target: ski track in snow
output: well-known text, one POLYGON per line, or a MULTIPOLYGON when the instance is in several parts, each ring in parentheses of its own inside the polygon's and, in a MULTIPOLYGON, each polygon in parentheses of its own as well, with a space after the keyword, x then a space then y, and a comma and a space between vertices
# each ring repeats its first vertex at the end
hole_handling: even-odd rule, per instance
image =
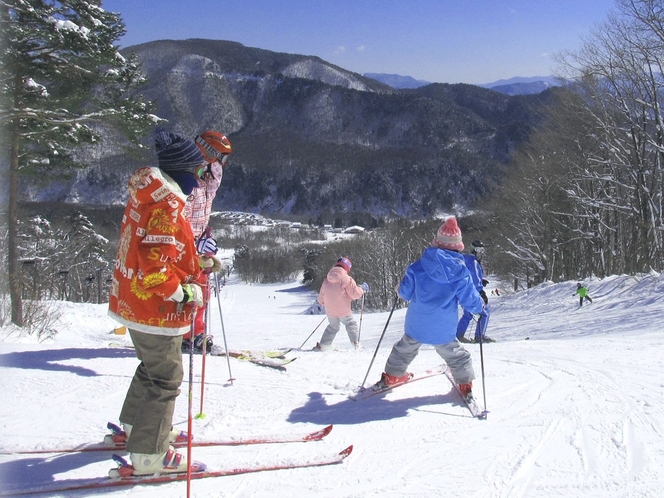
MULTIPOLYGON (((366 386, 378 380, 391 346, 401 337, 405 310, 395 311, 368 376, 367 372, 389 313, 363 313, 361 351, 352 350, 343 328, 337 336, 334 351, 319 353, 310 351, 327 324, 323 323, 302 348, 287 355, 298 358, 283 372, 227 357, 207 357, 203 419, 194 420, 194 437, 199 440, 311 431, 333 423, 332 433, 320 442, 194 449, 194 458, 213 466, 247 467, 259 462, 305 461, 312 455, 335 453, 353 443, 353 454, 341 465, 217 478, 191 482, 194 496, 243 497, 305 496, 328 497, 475 497, 479 498, 582 497, 657 497, 664 478, 664 362, 660 357, 664 338, 658 325, 663 309, 664 278, 654 274, 639 278, 620 276, 589 282, 593 304, 578 308, 574 282, 542 285, 528 290, 491 299, 492 314, 488 334, 499 342, 484 345, 484 373, 477 345, 469 345, 477 377, 473 389, 481 406, 487 398, 488 420, 474 420, 445 376, 435 376, 361 401, 347 399, 367 375, 366 386)), ((58 337, 43 344, 5 332, 5 341, 0 344, 0 422, 3 432, 2 449, 72 446, 101 440, 107 420, 115 422, 137 361, 132 349, 108 347, 111 343, 130 344, 130 337, 111 334, 116 324, 106 316, 106 305, 61 304, 68 310, 58 337)), ((300 346, 324 317, 303 314, 316 296, 298 284, 246 285, 232 277, 220 294, 226 338, 230 349, 265 350, 300 346)), ((105 475, 112 466, 109 453, 36 455, 0 455, 0 490, 19 488, 64 479, 78 480, 105 475)), ((185 483, 103 491, 103 496, 183 496, 185 483)), ((184 355, 185 379, 174 417, 177 428, 186 429, 189 357, 184 355)), ((431 346, 423 346, 410 370, 419 371, 442 363, 431 346)), ((210 321, 217 348, 224 342, 216 296, 211 295, 210 321)), ((201 356, 194 357, 193 414, 200 412, 201 356)), ((96 496, 100 493, 79 492, 71 496, 96 496)))

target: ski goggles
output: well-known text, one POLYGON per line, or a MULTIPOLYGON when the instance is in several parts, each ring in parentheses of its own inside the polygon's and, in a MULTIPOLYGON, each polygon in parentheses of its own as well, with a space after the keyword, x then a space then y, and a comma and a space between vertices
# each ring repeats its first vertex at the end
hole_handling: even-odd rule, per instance
POLYGON ((213 147, 205 140, 201 137, 197 136, 195 140, 196 144, 197 144, 204 148, 207 153, 211 156, 216 158, 219 163, 223 166, 225 165, 228 159, 229 154, 225 154, 220 152, 213 147))

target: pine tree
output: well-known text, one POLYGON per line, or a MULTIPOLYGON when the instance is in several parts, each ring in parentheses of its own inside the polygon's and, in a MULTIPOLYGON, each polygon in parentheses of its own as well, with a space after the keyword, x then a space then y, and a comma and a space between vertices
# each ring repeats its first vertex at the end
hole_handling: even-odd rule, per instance
POLYGON ((0 61, 0 123, 4 137, 3 143, 9 143, 8 272, 12 310, 12 322, 21 326, 23 321, 18 269, 17 218, 19 175, 59 174, 76 166, 73 155, 83 144, 99 141, 99 126, 111 126, 122 133, 132 143, 138 144, 139 140, 158 119, 150 113, 151 105, 131 92, 144 80, 135 58, 124 58, 114 44, 126 30, 118 14, 104 11, 99 0, 0 0, 0 31, 2 35, 2 57, 0 61))

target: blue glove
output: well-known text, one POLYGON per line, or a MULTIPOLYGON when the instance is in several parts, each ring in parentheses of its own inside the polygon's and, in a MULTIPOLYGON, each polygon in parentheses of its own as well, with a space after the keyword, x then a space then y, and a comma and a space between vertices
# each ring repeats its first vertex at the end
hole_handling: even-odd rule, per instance
POLYGON ((206 237, 202 236, 196 243, 196 247, 199 254, 207 256, 211 256, 216 254, 218 250, 216 240, 211 237, 206 237))
POLYGON ((360 288, 366 293, 368 293, 370 289, 368 283, 365 282, 360 285, 360 288))

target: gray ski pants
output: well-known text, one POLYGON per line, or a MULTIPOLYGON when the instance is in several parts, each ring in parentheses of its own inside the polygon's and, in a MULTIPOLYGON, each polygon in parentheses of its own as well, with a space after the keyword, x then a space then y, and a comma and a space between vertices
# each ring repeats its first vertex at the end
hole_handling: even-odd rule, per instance
POLYGON ((322 336, 320 342, 321 349, 325 349, 330 347, 337 333, 339 332, 341 323, 343 323, 346 329, 350 341, 353 345, 358 342, 358 326, 351 313, 351 315, 343 317, 336 317, 328 316, 329 323, 322 336))
MULTIPOLYGON (((433 345, 436 351, 446 363, 449 367, 455 380, 459 384, 470 383, 475 377, 470 353, 465 349, 459 341, 456 339, 448 344, 433 345)), ((402 338, 394 345, 385 366, 385 372, 390 375, 399 377, 405 374, 410 364, 418 354, 421 343, 407 335, 405 333, 402 338)))
POLYGON ((169 438, 176 399, 179 394, 184 372, 182 362, 182 336, 167 336, 144 333, 129 329, 138 359, 141 361, 136 370, 127 393, 120 415, 120 422, 133 426, 125 449, 131 453, 158 454, 166 452, 169 447, 169 438))

